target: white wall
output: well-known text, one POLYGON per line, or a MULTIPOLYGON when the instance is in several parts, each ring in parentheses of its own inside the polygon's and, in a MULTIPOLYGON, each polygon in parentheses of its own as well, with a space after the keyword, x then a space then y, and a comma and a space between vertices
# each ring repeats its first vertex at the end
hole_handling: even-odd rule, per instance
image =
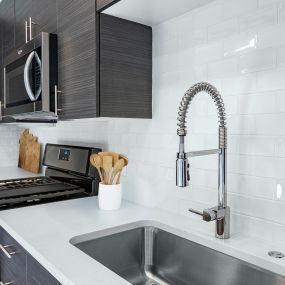
MULTIPOLYGON (((194 158, 191 163, 191 187, 186 189, 178 189, 175 185, 175 160, 178 143, 176 132, 176 117, 178 104, 185 90, 197 81, 207 81, 215 85, 221 93, 225 101, 228 121, 229 142, 228 151, 228 180, 229 204, 232 209, 232 230, 234 234, 246 234, 284 243, 285 229, 285 44, 285 2, 270 0, 220 0, 209 5, 162 24, 154 28, 153 87, 153 101, 154 115, 152 120, 109 119, 62 122, 56 128, 35 126, 32 130, 42 142, 85 142, 93 144, 102 144, 106 148, 127 154, 131 161, 123 180, 126 199, 148 206, 154 206, 185 215, 190 215, 187 211, 189 206, 202 210, 205 207, 217 205, 217 157, 194 158)), ((217 146, 217 120, 216 111, 208 95, 200 94, 190 108, 188 123, 187 149, 198 150, 217 146)), ((5 150, 5 140, 1 130, 0 147, 5 150)), ((2 161, 3 150, 0 157, 2 161)))

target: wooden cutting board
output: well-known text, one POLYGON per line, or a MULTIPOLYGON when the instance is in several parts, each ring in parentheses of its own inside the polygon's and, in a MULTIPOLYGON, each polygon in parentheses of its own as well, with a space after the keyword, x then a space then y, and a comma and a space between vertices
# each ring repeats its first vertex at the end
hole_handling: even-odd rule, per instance
POLYGON ((40 163, 41 147, 39 142, 38 144, 38 138, 29 133, 29 129, 25 129, 21 135, 19 142, 19 159, 18 166, 23 169, 29 171, 33 173, 39 173, 40 169, 40 163))

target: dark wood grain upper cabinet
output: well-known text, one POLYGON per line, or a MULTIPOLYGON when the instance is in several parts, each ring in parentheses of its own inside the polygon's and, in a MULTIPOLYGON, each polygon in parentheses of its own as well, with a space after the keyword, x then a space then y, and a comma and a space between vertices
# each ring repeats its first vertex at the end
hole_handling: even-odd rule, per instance
POLYGON ((3 98, 3 62, 2 51, 3 49, 2 34, 3 23, 0 17, 0 100, 1 102, 0 107, 0 111, 2 115, 3 108, 2 106, 4 101, 3 98))
POLYGON ((3 52, 2 56, 4 57, 9 54, 11 50, 15 47, 15 17, 14 0, 3 0, 0 5, 0 17, 2 28, 2 33, 1 37, 2 37, 3 52))
POLYGON ((58 0, 58 35, 59 87, 62 91, 59 104, 62 110, 60 114, 60 119, 90 118, 99 116, 98 110, 99 106, 97 87, 97 43, 95 0, 58 0))
POLYGON ((18 48, 24 45, 26 40, 26 30, 25 21, 28 21, 29 17, 33 16, 32 15, 32 0, 15 0, 15 44, 16 48, 18 48))
POLYGON ((100 14, 100 116, 105 117, 145 118, 152 118, 152 29, 150 27, 104 14, 100 14))
POLYGON ((97 10, 98 12, 102 11, 102 10, 107 8, 112 5, 113 5, 121 0, 97 0, 97 10))
POLYGON ((17 48, 25 44, 26 40, 30 40, 30 37, 34 37, 40 33, 43 32, 57 33, 57 0, 15 0, 15 44, 17 48), (25 22, 27 21, 28 25, 30 25, 30 17, 32 22, 31 35, 30 32, 29 26, 26 31, 25 22))
MULTIPOLYGON (((57 32, 57 0, 33 0, 32 11, 32 18, 34 23, 33 28, 33 33, 36 35, 40 33, 41 32, 47 32, 56 34, 57 32)), ((30 1, 32 0, 27 0, 30 1)))

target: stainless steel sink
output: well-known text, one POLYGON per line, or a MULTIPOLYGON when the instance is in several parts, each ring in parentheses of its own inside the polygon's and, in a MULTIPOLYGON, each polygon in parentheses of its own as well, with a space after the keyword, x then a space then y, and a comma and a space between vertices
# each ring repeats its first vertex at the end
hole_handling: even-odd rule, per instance
POLYGON ((147 225, 132 224, 131 226, 120 227, 97 233, 93 233, 73 238, 70 242, 85 253, 99 262, 132 284, 139 285, 253 285, 285 285, 285 277, 273 273, 250 264, 193 242, 165 230, 160 227, 147 225))

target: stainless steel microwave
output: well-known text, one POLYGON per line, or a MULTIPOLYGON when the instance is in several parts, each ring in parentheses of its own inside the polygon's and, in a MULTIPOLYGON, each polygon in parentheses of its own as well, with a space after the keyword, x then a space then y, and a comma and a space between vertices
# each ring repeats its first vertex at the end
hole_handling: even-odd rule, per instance
POLYGON ((43 32, 19 49, 14 51, 4 59, 4 80, 3 84, 4 88, 3 105, 3 117, 10 117, 19 121, 52 121, 57 120, 57 86, 58 82, 57 53, 57 37, 56 35, 43 32))

